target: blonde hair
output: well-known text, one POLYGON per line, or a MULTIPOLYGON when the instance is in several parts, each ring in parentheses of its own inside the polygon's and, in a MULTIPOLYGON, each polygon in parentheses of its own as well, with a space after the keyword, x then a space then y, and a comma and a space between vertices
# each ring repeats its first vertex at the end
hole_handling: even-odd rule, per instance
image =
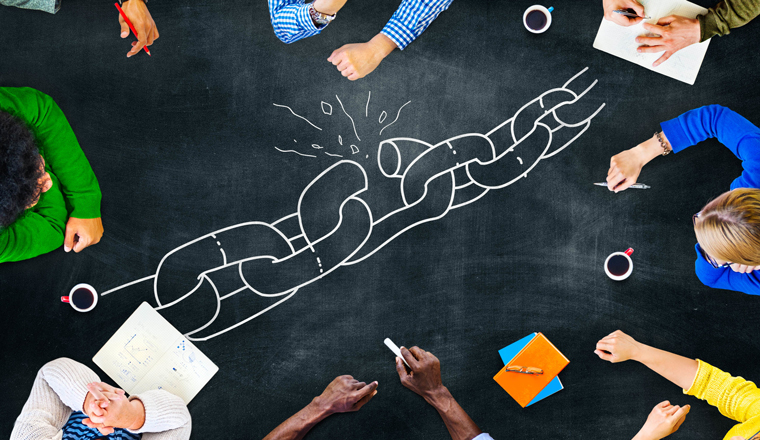
POLYGON ((760 265, 760 189, 740 188, 725 193, 707 204, 700 213, 694 229, 698 242, 705 252, 715 259, 735 263, 753 266, 760 265))

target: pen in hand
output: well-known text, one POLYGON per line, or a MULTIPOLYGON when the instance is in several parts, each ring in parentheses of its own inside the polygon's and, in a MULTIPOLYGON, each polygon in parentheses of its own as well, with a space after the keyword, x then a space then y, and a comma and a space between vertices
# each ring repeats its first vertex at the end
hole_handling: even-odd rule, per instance
POLYGON ((616 13, 629 17, 635 18, 637 17, 641 18, 645 20, 651 19, 651 17, 650 16, 646 16, 642 17, 637 15, 632 9, 627 9, 629 10, 615 10, 612 12, 616 13))
MULTIPOLYGON (((126 15, 123 10, 119 5, 118 3, 115 3, 115 5, 122 17, 133 33, 136 38, 139 38, 138 34, 133 25, 126 15)), ((151 56, 151 54, 149 50, 147 45, 143 46, 143 48, 148 55, 151 56)))
MULTIPOLYGON (((645 184, 640 183, 636 183, 631 185, 627 188, 638 189, 647 189, 651 188, 651 187, 645 184)), ((608 187, 608 183, 606 182, 602 182, 600 183, 594 183, 594 185, 599 186, 608 187)))

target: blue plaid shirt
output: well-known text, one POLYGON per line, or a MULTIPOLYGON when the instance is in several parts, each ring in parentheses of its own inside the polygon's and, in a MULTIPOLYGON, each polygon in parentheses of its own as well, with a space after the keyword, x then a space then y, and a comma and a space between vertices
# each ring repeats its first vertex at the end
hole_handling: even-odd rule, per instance
MULTIPOLYGON (((381 32, 393 41, 398 48, 402 50, 424 32, 433 20, 443 11, 447 9, 453 0, 403 0, 400 6, 385 26, 381 32)), ((289 43, 318 34, 325 26, 317 27, 309 16, 308 5, 302 0, 268 0, 271 21, 276 35, 282 42, 289 43)))

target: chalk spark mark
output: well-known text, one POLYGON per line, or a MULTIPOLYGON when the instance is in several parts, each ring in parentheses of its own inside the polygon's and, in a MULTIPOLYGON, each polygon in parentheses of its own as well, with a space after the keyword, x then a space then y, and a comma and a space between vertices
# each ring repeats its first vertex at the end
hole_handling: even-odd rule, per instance
POLYGON ((346 115, 350 119, 356 136, 359 141, 361 140, 357 133, 354 121, 352 117, 346 112, 344 107, 337 94, 336 97, 341 106, 342 109, 346 115))
POLYGON ((286 153, 290 152, 293 153, 297 154, 301 156, 307 157, 311 157, 315 158, 317 156, 305 154, 292 150, 283 150, 277 147, 273 147, 276 149, 281 152, 286 153))
POLYGON ((387 113, 386 111, 382 111, 382 114, 381 112, 378 122, 382 124, 387 117, 387 113))
POLYGON ((324 148, 316 144, 312 144, 312 148, 318 149, 322 149, 324 148))
POLYGON ((400 107, 397 113, 397 115, 393 122, 392 122, 381 129, 380 134, 387 128, 395 123, 398 119, 400 115, 401 110, 407 105, 412 102, 410 100, 400 107))
POLYGON ((323 101, 321 103, 321 107, 324 114, 328 115, 332 115, 332 109, 333 111, 331 104, 323 101), (327 105, 327 110, 326 108, 327 105))
POLYGON ((371 95, 371 91, 369 91, 368 96, 367 105, 366 103, 365 112, 365 117, 368 117, 368 108, 370 100, 371 95))
POLYGON ((339 144, 342 146, 343 144, 342 138, 340 134, 338 137, 339 144))
POLYGON ((359 153, 359 150, 357 146, 355 145, 350 145, 351 151, 352 149, 352 154, 356 154, 359 153))
POLYGON ((341 155, 337 154, 333 154, 326 152, 324 152, 326 155, 334 157, 344 157, 341 155))
POLYGON ((285 105, 281 105, 279 104, 273 103, 274 106, 279 107, 286 108, 295 116, 306 121, 308 123, 315 128, 321 131, 322 131, 322 129, 311 122, 306 118, 297 114, 289 107, 285 105))

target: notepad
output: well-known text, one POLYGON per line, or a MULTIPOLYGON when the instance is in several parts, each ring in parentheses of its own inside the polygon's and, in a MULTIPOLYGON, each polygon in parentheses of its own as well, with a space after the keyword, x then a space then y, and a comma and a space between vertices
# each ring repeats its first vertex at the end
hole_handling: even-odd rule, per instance
POLYGON ((692 18, 708 13, 706 9, 685 0, 638 0, 644 6, 646 15, 652 18, 632 26, 626 27, 618 25, 611 21, 603 19, 595 40, 593 47, 639 65, 656 72, 689 84, 694 84, 709 45, 710 40, 689 46, 676 52, 667 60, 657 67, 651 65, 665 52, 653 53, 639 53, 636 49, 641 45, 634 40, 639 36, 644 36, 648 33, 643 27, 642 23, 656 24, 659 19, 671 15, 677 15, 692 18))
MULTIPOLYGON (((505 366, 493 379, 523 407, 542 399, 535 400, 554 380, 562 369, 570 362, 541 332, 530 336, 530 340, 505 366), (525 367, 535 367, 543 370, 543 374, 538 375, 509 372, 505 369, 514 365, 525 367)), ((554 393, 557 386, 562 387, 561 382, 551 386, 541 398, 545 397, 554 393)), ((509 355, 510 347, 506 347, 505 355, 509 355)))
POLYGON ((138 394, 149 390, 162 389, 182 398, 187 405, 217 372, 219 368, 145 301, 144 301, 98 352, 93 358, 94 362, 123 389, 130 394, 138 394))
MULTIPOLYGON (((538 334, 535 332, 506 347, 498 351, 505 366, 509 364, 512 359, 538 334)), ((555 377, 538 395, 524 407, 528 407, 556 393, 564 388, 562 383, 558 377, 555 377)))

